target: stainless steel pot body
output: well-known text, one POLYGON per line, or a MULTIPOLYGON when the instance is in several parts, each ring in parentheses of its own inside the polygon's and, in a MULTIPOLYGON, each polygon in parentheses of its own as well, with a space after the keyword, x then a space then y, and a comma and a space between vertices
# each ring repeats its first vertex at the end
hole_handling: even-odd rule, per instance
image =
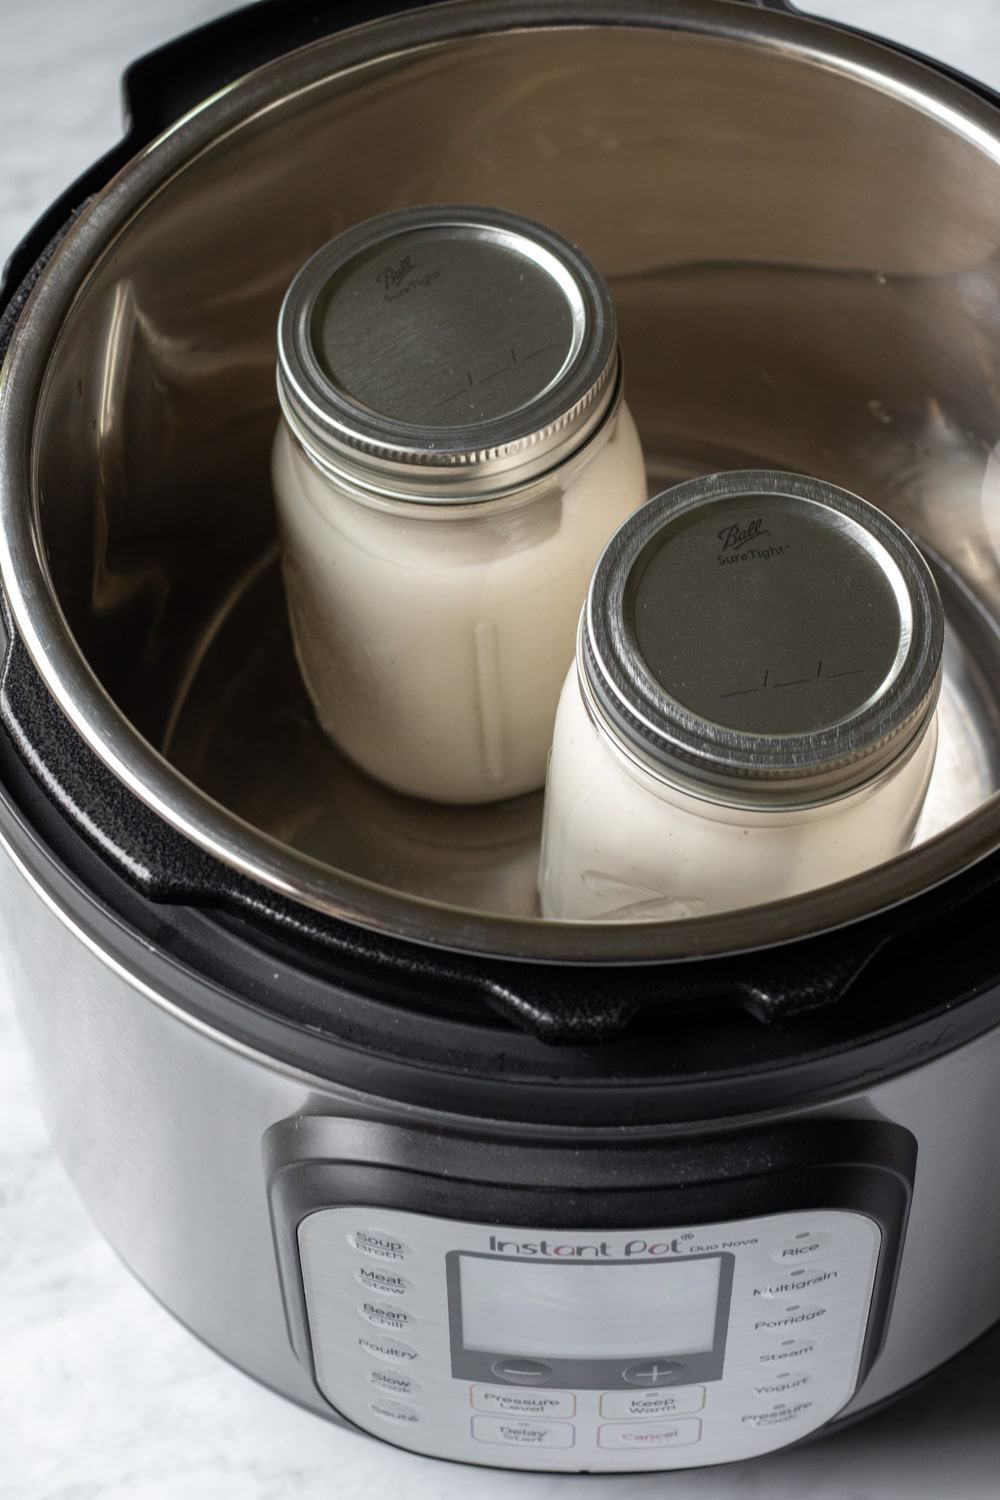
MULTIPOLYGON (((594 1107, 569 1080, 562 1091, 562 1123, 537 1119, 538 1105, 525 1089, 519 1117, 500 1118, 487 1084, 479 1087, 474 1115, 396 1102, 382 1092, 376 1059, 367 1059, 368 1088, 341 1085, 290 1067, 191 1017, 192 989, 204 981, 180 970, 160 988, 140 976, 144 947, 85 904, 70 917, 64 896, 43 870, 27 871, 28 850, 8 846, 2 865, 2 951, 36 1069, 39 1089, 51 1134, 92 1216, 132 1271, 169 1310, 223 1356, 274 1389, 336 1422, 341 1420, 318 1390, 310 1361, 293 1350, 276 1258, 268 1191, 267 1133, 284 1122, 326 1121, 339 1154, 350 1160, 433 1171, 436 1153, 451 1139, 469 1142, 463 1168, 470 1180, 488 1175, 487 1156, 498 1147, 513 1146, 526 1174, 529 1148, 554 1162, 557 1152, 620 1145, 622 1129, 582 1125, 594 1107), (422 1152, 400 1147, 395 1162, 385 1153, 385 1128, 426 1134, 422 1152)), ((989 1327, 1000 1315, 1000 1169, 993 1144, 997 1082, 1000 1075, 1000 1026, 926 1064, 813 1103, 682 1126, 636 1124, 634 1135, 666 1145, 697 1128, 750 1131, 778 1121, 896 1121, 917 1138, 917 1162, 911 1209, 883 1351, 844 1415, 860 1414, 918 1381, 989 1327)), ((646 1454, 647 1467, 670 1468, 672 1456, 646 1454)), ((595 1176, 590 1192, 596 1213, 602 1189, 595 1176)), ((361 1222, 379 1222, 378 1207, 362 1211, 361 1222)), ((503 1465, 505 1456, 492 1450, 481 1461, 503 1465)), ((776 1431, 770 1444, 780 1448, 790 1437, 776 1431)), ((557 1456, 572 1470, 573 1454, 557 1456)))

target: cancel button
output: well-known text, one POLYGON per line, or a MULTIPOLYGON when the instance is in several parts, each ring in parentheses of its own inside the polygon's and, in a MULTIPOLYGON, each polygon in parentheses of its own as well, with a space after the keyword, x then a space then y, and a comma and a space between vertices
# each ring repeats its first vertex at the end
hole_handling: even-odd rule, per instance
POLYGON ((702 1425, 699 1419, 690 1418, 673 1421, 622 1423, 606 1423, 598 1428, 598 1444, 601 1448, 622 1450, 626 1449, 637 1450, 691 1445, 700 1441, 702 1425))

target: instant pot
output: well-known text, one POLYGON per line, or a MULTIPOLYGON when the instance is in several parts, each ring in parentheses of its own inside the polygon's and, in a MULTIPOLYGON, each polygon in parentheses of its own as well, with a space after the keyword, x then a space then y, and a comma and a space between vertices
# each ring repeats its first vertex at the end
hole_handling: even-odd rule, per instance
POLYGON ((332 9, 280 2, 249 7, 138 62, 127 76, 128 137, 54 206, 9 262, 0 335, 0 558, 5 616, 0 748, 3 947, 53 1135, 97 1224, 152 1293, 216 1351, 277 1391, 332 1420, 419 1453, 508 1468, 565 1471, 678 1469, 761 1455, 869 1413, 939 1367, 1000 1318, 1000 953, 996 940, 1000 852, 1000 100, 942 68, 852 31, 736 0, 461 0, 410 10, 364 1, 332 9), (336 231, 391 207, 469 199, 530 215, 576 240, 608 276, 619 310, 628 388, 656 487, 722 468, 782 468, 842 484, 886 510, 916 538, 935 573, 948 619, 939 762, 914 847, 857 878, 765 906, 665 923, 548 923, 537 917, 538 796, 483 809, 427 807, 372 785, 318 732, 294 669, 277 564, 267 456, 277 417, 274 332, 281 295, 300 263, 336 231))

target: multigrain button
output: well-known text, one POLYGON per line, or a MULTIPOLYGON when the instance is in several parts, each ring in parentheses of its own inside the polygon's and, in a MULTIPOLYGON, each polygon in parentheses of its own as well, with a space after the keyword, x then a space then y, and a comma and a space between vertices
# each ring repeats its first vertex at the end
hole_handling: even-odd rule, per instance
POLYGON ((397 1402, 383 1400, 370 1403, 371 1412, 386 1421, 398 1424, 415 1424, 420 1420, 419 1413, 410 1407, 405 1406, 397 1402))
POLYGON ((816 1347, 815 1343, 809 1340, 788 1339, 784 1340, 761 1353, 758 1357, 759 1364, 767 1367, 778 1368, 793 1366, 812 1355, 816 1347))
POLYGON ((383 1394, 403 1398, 410 1398, 419 1392, 418 1383, 408 1375, 394 1368, 373 1368, 368 1373, 367 1378, 370 1384, 383 1394))
POLYGON ((500 1379, 514 1384, 523 1385, 546 1384, 552 1377, 552 1369, 541 1361, 515 1357, 505 1357, 492 1363, 492 1372, 500 1379))
POLYGON ((415 1348, 396 1339, 373 1336, 368 1337, 362 1336, 358 1341, 360 1347, 376 1358, 389 1362, 404 1364, 417 1360, 418 1352, 415 1348))
POLYGON ((575 1432, 572 1424, 564 1422, 547 1423, 478 1415, 472 1418, 471 1427, 473 1439, 483 1442, 528 1448, 567 1448, 573 1446, 575 1439, 575 1432))
POLYGON ((347 1236, 348 1242, 352 1247, 361 1253, 381 1260, 402 1261, 408 1253, 408 1248, 397 1236, 374 1229, 367 1230, 356 1230, 347 1236))
POLYGON ((772 1260, 782 1265, 795 1265, 826 1251, 833 1245, 833 1236, 826 1232, 801 1231, 777 1247, 772 1253, 772 1260))
POLYGON ((576 1399, 574 1392, 520 1389, 514 1390, 486 1385, 473 1385, 470 1389, 471 1404, 475 1409, 504 1415, 542 1418, 569 1417, 575 1415, 576 1399))
POLYGON ((622 1372, 622 1378, 630 1384, 654 1387, 676 1383, 684 1373, 684 1366, 677 1363, 660 1360, 645 1360, 628 1365, 622 1372))
POLYGON ((616 1450, 672 1447, 696 1444, 701 1438, 702 1425, 700 1420, 692 1418, 677 1420, 643 1423, 607 1423, 598 1428, 598 1446, 616 1450))
POLYGON ((413 1322, 412 1315, 398 1307, 387 1304, 365 1301, 359 1306, 358 1310, 362 1317, 377 1327, 400 1332, 413 1322))
POLYGON ((801 1292, 828 1287, 838 1278, 839 1272, 819 1267, 804 1267, 800 1266, 780 1273, 767 1282, 754 1288, 753 1293, 754 1298, 773 1300, 792 1297, 801 1292))
POLYGON ((700 1411, 705 1405, 706 1391, 705 1386, 690 1386, 670 1390, 624 1391, 606 1392, 601 1395, 599 1405, 600 1415, 609 1418, 656 1418, 676 1416, 700 1411))
POLYGON ((411 1288, 411 1283, 402 1275, 379 1266, 360 1265, 355 1273, 355 1279, 368 1291, 382 1295, 394 1297, 403 1297, 411 1288))

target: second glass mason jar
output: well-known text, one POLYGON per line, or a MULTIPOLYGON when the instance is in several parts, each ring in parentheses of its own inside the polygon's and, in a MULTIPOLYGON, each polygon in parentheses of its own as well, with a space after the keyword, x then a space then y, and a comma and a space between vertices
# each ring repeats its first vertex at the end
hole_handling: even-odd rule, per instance
POLYGON ((273 471, 287 597, 297 660, 322 728, 349 757, 382 782, 411 795, 453 803, 494 801, 541 787, 560 687, 573 654, 576 622, 594 564, 611 534, 648 495, 639 438, 623 398, 615 313, 605 281, 582 253, 554 231, 509 212, 465 205, 403 209, 360 224, 331 241, 308 261, 290 286, 280 314, 278 384, 283 416, 274 444, 273 471))
POLYGON ((540 881, 542 914, 554 919, 667 920, 710 914, 771 901, 843 879, 901 852, 909 843, 925 798, 935 757, 944 624, 936 583, 915 545, 888 517, 859 498, 817 479, 768 471, 742 471, 689 481, 655 498, 617 532, 597 565, 580 625, 577 656, 559 704, 547 789, 540 881))

